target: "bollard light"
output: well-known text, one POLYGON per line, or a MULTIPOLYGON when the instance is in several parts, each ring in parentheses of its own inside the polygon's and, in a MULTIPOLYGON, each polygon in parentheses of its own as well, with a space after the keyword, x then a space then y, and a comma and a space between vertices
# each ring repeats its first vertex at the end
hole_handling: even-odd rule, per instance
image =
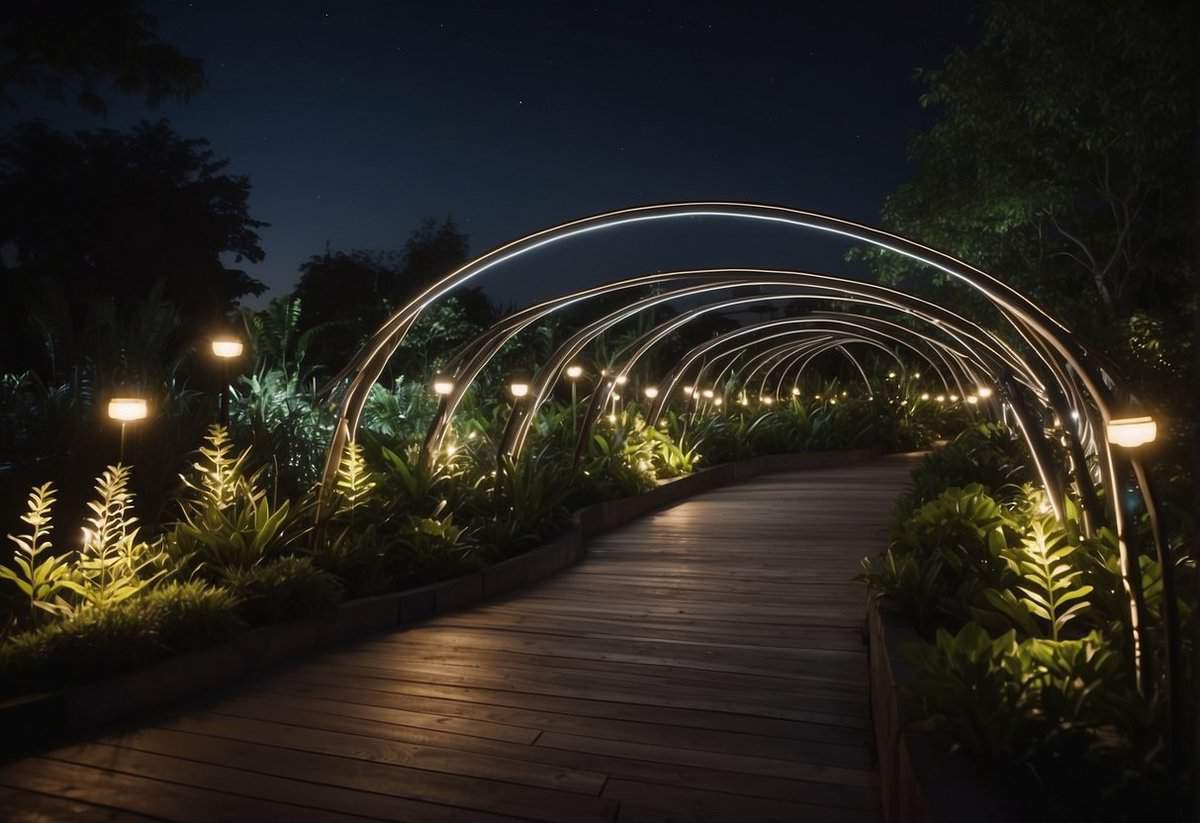
POLYGON ((211 340, 211 351, 216 357, 224 359, 230 359, 240 357, 244 349, 243 343, 238 339, 230 337, 219 337, 211 340))
POLYGON ((657 387, 650 386, 644 389, 644 393, 647 398, 652 400, 658 397, 659 391, 657 387))
POLYGON ((450 394, 454 388, 454 383, 449 377, 443 376, 435 376, 432 385, 434 393, 440 396, 445 396, 450 394))
POLYGON ((797 386, 793 386, 791 392, 792 396, 797 397, 801 394, 801 389, 797 386))
POLYGON ((1155 420, 1149 416, 1112 419, 1107 423, 1107 438, 1110 443, 1125 448, 1135 448, 1153 442, 1157 435, 1157 425, 1155 420))
POLYGON ((572 380, 576 380, 582 376, 583 370, 581 366, 573 364, 567 367, 566 372, 567 377, 572 380))
POLYGON ((509 391, 513 398, 520 399, 528 395, 529 389, 529 383, 522 381, 514 381, 509 384, 509 391))
POLYGON ((125 423, 145 419, 148 415, 147 400, 140 398, 114 398, 109 401, 108 408, 108 414, 109 418, 125 423))

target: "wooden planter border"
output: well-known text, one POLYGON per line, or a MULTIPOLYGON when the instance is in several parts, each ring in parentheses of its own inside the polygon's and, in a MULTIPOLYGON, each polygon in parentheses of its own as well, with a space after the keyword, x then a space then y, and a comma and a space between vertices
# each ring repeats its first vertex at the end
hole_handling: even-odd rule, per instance
POLYGON ((879 456, 875 449, 762 456, 708 468, 666 482, 640 495, 591 505, 574 513, 572 527, 549 543, 476 572, 415 589, 347 601, 326 615, 251 629, 210 648, 182 654, 133 672, 46 693, 28 695, 0 702, 0 724, 6 730, 0 742, 0 756, 13 756, 157 709, 224 688, 249 675, 295 657, 461 609, 542 580, 576 563, 586 555, 586 543, 596 536, 651 512, 718 487, 745 481, 765 473, 850 465, 879 456))
POLYGON ((952 752, 950 740, 946 736, 912 728, 912 712, 903 699, 904 692, 913 679, 913 672, 903 651, 908 645, 925 642, 909 624, 873 597, 868 601, 867 618, 869 649, 870 698, 880 778, 882 820, 886 823, 956 823, 967 819, 977 823, 1017 823, 1022 819, 1019 812, 1003 794, 965 755, 952 752))

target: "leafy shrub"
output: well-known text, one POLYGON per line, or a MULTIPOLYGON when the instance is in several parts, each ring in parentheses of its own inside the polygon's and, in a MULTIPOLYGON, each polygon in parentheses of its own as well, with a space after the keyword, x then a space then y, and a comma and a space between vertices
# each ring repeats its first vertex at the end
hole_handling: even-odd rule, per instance
POLYGON ((228 590, 198 582, 169 583, 139 596, 110 605, 82 607, 74 618, 12 636, 0 648, 0 689, 5 693, 49 689, 87 681, 139 667, 174 654, 197 649, 230 637, 244 625, 236 611, 236 601, 228 590))
POLYGON ((55 502, 54 488, 49 482, 30 491, 27 512, 20 518, 31 527, 28 535, 7 535, 16 546, 13 562, 15 569, 0 565, 0 579, 6 579, 15 584, 28 600, 29 607, 28 620, 34 620, 40 614, 58 616, 70 615, 73 607, 63 598, 63 593, 76 590, 70 563, 66 559, 54 555, 49 535, 53 528, 52 507, 55 502))
POLYGON ((304 533, 300 518, 293 512, 289 500, 273 507, 259 483, 261 470, 246 474, 249 449, 235 455, 227 432, 222 426, 212 426, 206 438, 208 447, 201 447, 192 477, 181 476, 186 490, 180 501, 180 517, 167 537, 170 552, 181 565, 212 580, 217 580, 232 570, 245 569, 281 554, 304 533))
POLYGON ((901 503, 902 514, 931 500, 947 488, 979 484, 993 497, 1002 500, 1014 499, 1019 492, 1019 486, 1031 479, 1026 465, 1024 445, 1008 427, 994 423, 983 423, 962 432, 950 443, 926 456, 912 473, 912 490, 901 503))
POLYGON ((237 612, 250 624, 257 625, 320 615, 333 609, 342 599, 342 585, 335 576, 316 567, 310 558, 288 556, 245 569, 233 569, 227 574, 226 585, 238 601, 237 612))

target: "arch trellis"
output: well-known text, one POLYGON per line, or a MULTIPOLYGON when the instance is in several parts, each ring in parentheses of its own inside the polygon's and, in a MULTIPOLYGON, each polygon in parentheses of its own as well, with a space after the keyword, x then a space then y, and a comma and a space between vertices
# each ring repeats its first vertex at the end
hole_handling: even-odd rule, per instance
MULTIPOLYGON (((347 441, 354 437, 369 391, 421 312, 441 296, 502 264, 573 238, 650 222, 704 217, 759 222, 843 237, 894 253, 945 273, 983 296, 1032 356, 1022 356, 998 332, 984 328, 937 305, 891 289, 827 276, 795 272, 779 273, 780 284, 850 298, 871 297, 921 322, 936 326, 960 348, 928 334, 931 348, 957 364, 950 372, 970 379, 975 372, 989 376, 1002 391, 1006 404, 1016 416, 1037 463, 1047 415, 1063 420, 1073 472, 1090 519, 1101 519, 1093 480, 1103 487, 1107 519, 1116 533, 1122 580, 1129 606, 1127 625, 1139 686, 1144 685, 1144 615, 1139 571, 1117 491, 1129 466, 1136 476, 1151 520, 1157 523, 1157 507, 1137 454, 1115 452, 1104 435, 1110 422, 1124 414, 1132 399, 1122 390, 1112 369, 1078 340, 1067 327, 999 279, 949 255, 894 234, 827 215, 778 206, 735 202, 689 202, 636 207, 590 216, 538 231, 486 252, 437 281, 393 314, 331 384, 337 394, 337 418, 322 474, 322 495, 330 486, 347 441), (1022 384, 1043 411, 1035 413, 1024 407, 1022 384), (1098 463, 1097 479, 1088 470, 1089 456, 1098 463)), ((466 352, 457 364, 452 395, 444 399, 426 445, 437 443, 455 406, 476 376, 505 341, 549 312, 621 289, 707 276, 702 271, 648 275, 573 293, 514 314, 466 352)), ((1168 670, 1178 672, 1178 625, 1170 567, 1159 529, 1153 529, 1163 574, 1168 670)), ((558 376, 559 369, 547 369, 539 393, 558 376)), ((656 404, 657 413, 670 398, 671 391, 662 391, 656 404)), ((713 277, 728 277, 728 270, 713 270, 713 277)), ((877 340, 877 327, 867 336, 877 340)))

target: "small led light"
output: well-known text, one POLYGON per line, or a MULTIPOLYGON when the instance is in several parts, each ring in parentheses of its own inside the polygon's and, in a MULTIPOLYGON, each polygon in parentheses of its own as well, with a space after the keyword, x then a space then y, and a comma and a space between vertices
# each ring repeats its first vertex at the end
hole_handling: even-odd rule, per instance
POLYGON ((628 381, 628 376, 624 374, 619 374, 615 379, 615 384, 621 386, 625 385, 628 381))
POLYGON ((714 406, 718 407, 722 406, 723 402, 723 398, 718 397, 714 399, 714 406))
POLYGON ((799 387, 794 386, 793 388, 792 386, 791 394, 794 396, 798 396, 802 393, 799 387))
POLYGON ((583 371, 582 367, 578 365, 571 365, 567 367, 566 372, 567 377, 572 380, 578 379, 582 375, 583 371))
POLYGON ((760 397, 760 402, 767 406, 773 405, 774 400, 772 397, 764 395, 760 397))
POLYGON ((946 399, 944 395, 937 395, 935 398, 936 402, 940 403, 944 403, 946 399))
POLYGON ((927 393, 922 393, 919 398, 920 399, 924 401, 926 401, 930 399, 930 395, 927 393))
POLYGON ((975 395, 970 395, 966 398, 966 402, 971 405, 976 405, 978 402, 978 397, 975 395))
POLYGON ((435 377, 432 386, 434 393, 440 396, 444 396, 448 395, 453 391, 454 387, 453 381, 446 377, 435 377))
POLYGON ((617 418, 615 414, 610 413, 607 417, 607 421, 611 424, 615 424, 617 422, 617 418))
POLYGON ((715 394, 713 390, 709 389, 705 389, 701 393, 704 399, 712 399, 715 394))
POLYGON ((993 393, 993 391, 990 387, 986 386, 979 386, 977 392, 979 397, 985 399, 991 397, 993 393))
POLYGON ((649 399, 654 399, 658 397, 659 391, 657 387, 650 386, 644 389, 645 396, 649 399))
POLYGON ((685 395, 690 397, 694 393, 694 388, 691 386, 684 386, 682 390, 685 395))
POLYGON ((509 385, 509 391, 514 398, 520 399, 528 395, 529 391, 529 384, 525 382, 514 382, 509 385))

